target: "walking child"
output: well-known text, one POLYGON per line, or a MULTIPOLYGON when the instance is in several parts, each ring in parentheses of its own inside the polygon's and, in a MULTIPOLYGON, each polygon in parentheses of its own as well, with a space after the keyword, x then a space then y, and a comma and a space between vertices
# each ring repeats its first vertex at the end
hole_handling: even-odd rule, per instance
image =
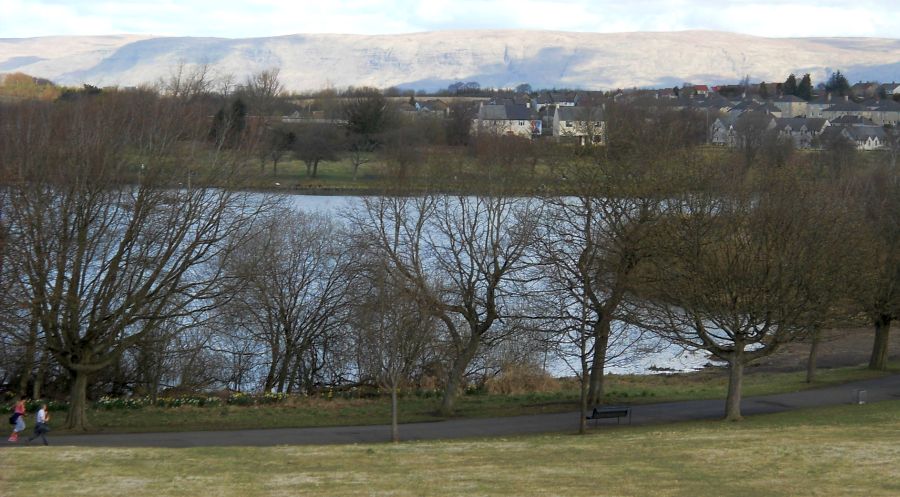
POLYGON ((44 445, 49 445, 45 434, 50 430, 48 425, 50 418, 47 403, 42 403, 36 417, 36 424, 33 435, 27 440, 30 442, 40 436, 44 445))
POLYGON ((26 427, 25 422, 25 418, 26 410, 25 406, 26 396, 22 395, 15 405, 13 414, 11 418, 11 422, 14 426, 13 431, 8 440, 10 442, 18 442, 19 433, 24 431, 26 427))

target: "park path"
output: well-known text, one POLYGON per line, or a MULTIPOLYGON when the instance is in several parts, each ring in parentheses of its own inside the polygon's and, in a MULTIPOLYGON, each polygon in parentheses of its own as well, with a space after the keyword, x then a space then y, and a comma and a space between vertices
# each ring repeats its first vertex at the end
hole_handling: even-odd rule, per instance
MULTIPOLYGON (((68 435, 60 436, 48 435, 52 444, 58 446, 127 447, 167 447, 258 446, 373 443, 389 441, 390 427, 385 425, 332 427, 157 433, 68 435)), ((577 412, 477 419, 461 419, 422 423, 401 424, 400 435, 403 440, 429 440, 509 436, 558 432, 575 432, 579 417, 577 412)), ((900 374, 886 377, 797 392, 744 398, 742 404, 742 413, 746 416, 780 412, 797 409, 855 403, 857 390, 865 390, 868 403, 900 398, 900 374)), ((632 425, 641 425, 721 418, 724 414, 724 400, 697 400, 632 406, 632 425)), ((600 420, 598 429, 617 424, 617 419, 600 420)), ((3 447, 22 445, 2 443, 3 447)))

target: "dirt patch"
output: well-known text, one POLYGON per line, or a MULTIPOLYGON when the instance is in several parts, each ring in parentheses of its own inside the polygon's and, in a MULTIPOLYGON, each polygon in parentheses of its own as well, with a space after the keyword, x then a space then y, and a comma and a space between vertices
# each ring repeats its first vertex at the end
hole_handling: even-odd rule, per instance
MULTIPOLYGON (((844 329, 826 330, 822 332, 822 338, 820 343, 817 364, 819 368, 832 368, 856 366, 867 364, 871 355, 874 337, 874 328, 852 328, 844 329)), ((759 371, 792 371, 805 370, 810 349, 809 341, 786 344, 774 354, 763 359, 751 369, 759 371)), ((890 342, 889 351, 889 361, 900 361, 900 337, 893 336, 890 342)))

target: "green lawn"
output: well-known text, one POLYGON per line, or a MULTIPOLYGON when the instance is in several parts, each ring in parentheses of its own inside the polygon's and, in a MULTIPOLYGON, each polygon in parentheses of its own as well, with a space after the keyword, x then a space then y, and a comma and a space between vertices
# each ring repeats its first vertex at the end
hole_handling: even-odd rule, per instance
POLYGON ((268 161, 264 167, 249 165, 245 179, 247 188, 252 188, 307 192, 348 193, 377 191, 400 188, 410 191, 476 192, 483 190, 486 185, 501 185, 516 192, 532 192, 556 178, 544 162, 537 163, 533 173, 530 166, 523 164, 508 168, 486 168, 463 149, 450 147, 433 147, 423 153, 423 161, 410 169, 402 182, 397 180, 397 172, 385 159, 374 153, 368 155, 367 162, 359 168, 357 179, 353 179, 352 163, 349 156, 342 156, 336 161, 320 162, 316 178, 307 177, 305 162, 289 157, 279 162, 277 172, 273 171, 272 162, 268 161))
MULTIPOLYGON (((244 407, 240 406, 158 408, 148 407, 137 409, 90 409, 87 417, 95 430, 105 432, 139 432, 324 426, 386 424, 390 421, 389 398, 350 399, 294 398, 281 405, 244 407)), ((727 372, 714 370, 687 374, 665 375, 607 376, 607 404, 634 404, 696 399, 724 399, 727 387, 727 372)), ((490 417, 573 411, 578 410, 578 391, 573 381, 562 381, 558 391, 508 395, 472 394, 460 397, 455 417, 490 417)), ((817 383, 805 384, 803 373, 764 373, 752 372, 746 375, 744 395, 748 396, 794 391, 880 376, 886 374, 861 368, 821 370, 817 383)), ((400 419, 402 423, 441 420, 435 413, 440 398, 409 395, 400 400, 400 419)), ((59 422, 65 414, 57 413, 56 417, 59 422)), ((66 433, 58 428, 55 433, 66 433)))
POLYGON ((324 496, 379 495, 410 496, 532 495, 583 496, 900 496, 900 400, 860 406, 849 405, 754 417, 739 423, 709 421, 646 427, 603 427, 585 436, 553 435, 455 441, 333 446, 284 446, 257 448, 123 449, 52 447, 29 447, 1 450, 0 495, 77 496, 277 496, 310 495, 324 496))

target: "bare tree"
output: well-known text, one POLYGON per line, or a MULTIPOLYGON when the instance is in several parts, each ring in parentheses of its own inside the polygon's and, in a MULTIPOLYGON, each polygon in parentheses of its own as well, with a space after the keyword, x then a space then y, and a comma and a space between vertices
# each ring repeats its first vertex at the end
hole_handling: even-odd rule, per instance
POLYGON ((500 324, 522 295, 513 287, 522 283, 523 271, 530 263, 526 257, 526 249, 532 241, 537 212, 529 200, 500 197, 454 197, 443 195, 430 195, 421 197, 393 197, 365 198, 363 210, 352 219, 354 227, 371 242, 379 254, 387 261, 391 277, 403 282, 403 286, 429 314, 440 322, 448 338, 450 363, 440 410, 450 414, 467 370, 481 347, 491 345, 499 338, 500 324))
POLYGON ((745 366, 776 351, 783 344, 803 338, 819 325, 827 314, 828 292, 835 288, 835 269, 841 265, 833 249, 841 244, 843 233, 835 218, 832 199, 786 173, 777 176, 773 174, 759 183, 749 185, 738 175, 723 178, 727 184, 701 192, 694 191, 671 200, 672 212, 660 234, 660 240, 668 242, 666 256, 659 258, 656 271, 660 276, 648 305, 652 303, 658 316, 658 332, 688 348, 706 350, 716 358, 728 363, 730 372, 725 414, 727 420, 739 420, 743 373, 745 366))
POLYGON ((352 135, 349 139, 349 148, 351 164, 353 169, 353 181, 357 181, 358 177, 359 168, 371 161, 370 155, 375 149, 375 144, 366 137, 358 135, 352 135))
POLYGON ((337 227, 322 216, 283 209, 278 211, 266 221, 264 227, 251 243, 246 244, 231 265, 230 274, 246 283, 238 292, 229 312, 245 315, 242 324, 264 344, 269 357, 268 366, 263 385, 264 391, 290 392, 299 387, 310 388, 300 383, 301 371, 310 365, 303 360, 345 323, 349 303, 347 293, 354 283, 348 266, 351 253, 342 249, 335 243, 337 227))
POLYGON ((306 164, 307 177, 317 178, 319 163, 323 161, 333 161, 339 159, 337 154, 341 147, 341 137, 336 127, 328 124, 308 124, 294 130, 295 138, 292 145, 295 155, 306 164))
POLYGON ((605 365, 624 356, 633 357, 641 351, 636 345, 644 338, 639 329, 622 325, 637 322, 635 299, 650 274, 644 266, 660 252, 654 229, 663 215, 664 202, 652 186, 657 180, 652 173, 642 174, 631 167, 617 166, 602 161, 596 165, 579 164, 568 169, 575 194, 545 199, 544 217, 537 238, 537 255, 542 261, 540 270, 546 283, 544 309, 550 319, 549 328, 556 333, 557 343, 573 346, 581 367, 576 368, 587 388, 582 399, 582 409, 602 403, 604 392, 603 383, 605 365))
POLYGON ((212 75, 208 64, 197 65, 190 67, 182 60, 166 80, 161 78, 157 85, 161 93, 168 96, 179 99, 189 101, 205 96, 211 93, 216 85, 216 80, 212 75))
POLYGON ((179 99, 161 99, 149 94, 111 94, 48 107, 24 104, 3 113, 0 128, 12 130, 1 137, 0 158, 8 182, 10 236, 16 248, 12 258, 26 283, 29 303, 55 360, 71 374, 71 395, 66 427, 81 430, 86 429, 86 395, 91 376, 112 365, 122 353, 157 328, 162 321, 204 313, 222 286, 214 262, 228 253, 260 208, 262 196, 236 192, 227 186, 241 168, 239 149, 227 155, 205 149, 205 114, 179 99), (218 181, 219 189, 197 187, 199 180, 185 188, 173 188, 173 178, 200 165, 218 181))
POLYGON ((850 231, 859 242, 858 246, 862 255, 858 268, 863 280, 854 294, 858 309, 864 312, 874 327, 875 335, 869 368, 879 370, 887 369, 891 323, 900 317, 900 174, 897 169, 884 164, 877 166, 864 177, 851 198, 855 197, 859 212, 859 221, 850 231))
POLYGON ((267 126, 260 129, 264 136, 261 140, 259 151, 261 170, 263 172, 267 160, 272 160, 272 175, 277 177, 278 171, 278 163, 293 147, 297 139, 296 135, 293 131, 281 126, 267 126))
POLYGON ((434 340, 434 318, 419 307, 419 303, 410 298, 411 293, 398 287, 405 282, 393 280, 382 263, 375 261, 367 266, 365 291, 355 299, 358 303, 355 307, 355 322, 357 330, 358 361, 361 374, 375 379, 380 386, 391 391, 391 438, 394 443, 400 440, 398 422, 398 391, 407 382, 423 357, 427 348, 434 340))
POLYGON ((269 68, 249 76, 239 91, 246 97, 254 114, 262 116, 270 116, 276 109, 278 100, 284 92, 284 87, 280 79, 280 68, 269 68))

